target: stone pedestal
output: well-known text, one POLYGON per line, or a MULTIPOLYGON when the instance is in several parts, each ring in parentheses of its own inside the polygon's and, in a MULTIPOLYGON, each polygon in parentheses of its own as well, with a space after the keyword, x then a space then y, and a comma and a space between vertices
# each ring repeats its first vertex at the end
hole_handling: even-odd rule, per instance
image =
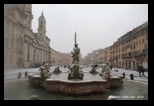
POLYGON ((79 65, 72 65, 70 68, 71 71, 68 75, 68 79, 83 79, 84 75, 82 71, 80 69, 79 65))

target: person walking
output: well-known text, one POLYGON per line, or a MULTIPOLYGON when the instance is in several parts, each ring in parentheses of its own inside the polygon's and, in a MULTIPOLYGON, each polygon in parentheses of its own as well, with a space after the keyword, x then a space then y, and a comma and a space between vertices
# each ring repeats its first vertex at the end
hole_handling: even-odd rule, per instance
POLYGON ((137 69, 137 70, 139 73, 139 77, 141 77, 141 71, 142 73, 141 69, 142 71, 142 65, 140 64, 137 69))
POLYGON ((141 69, 142 77, 146 77, 144 73, 145 71, 144 67, 142 66, 141 65, 142 68, 141 69))

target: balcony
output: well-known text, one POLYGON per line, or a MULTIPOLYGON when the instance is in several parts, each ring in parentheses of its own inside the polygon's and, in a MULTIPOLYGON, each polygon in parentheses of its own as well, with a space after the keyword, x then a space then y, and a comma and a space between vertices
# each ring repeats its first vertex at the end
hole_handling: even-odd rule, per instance
POLYGON ((132 55, 128 56, 123 56, 122 59, 128 59, 132 58, 132 55))
POLYGON ((134 58, 142 58, 146 55, 144 54, 140 54, 138 55, 134 55, 134 58))

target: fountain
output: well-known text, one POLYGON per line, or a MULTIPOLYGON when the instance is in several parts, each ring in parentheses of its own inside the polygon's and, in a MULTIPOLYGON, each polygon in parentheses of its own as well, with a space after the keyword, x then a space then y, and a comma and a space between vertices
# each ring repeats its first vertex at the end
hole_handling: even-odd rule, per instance
MULTIPOLYGON (((103 78, 98 74, 97 78, 88 78, 89 76, 89 74, 85 74, 85 77, 84 75, 84 71, 82 71, 80 66, 79 64, 79 60, 80 48, 79 48, 77 43, 76 42, 76 32, 75 35, 75 40, 73 52, 70 53, 72 53, 72 57, 73 59, 72 64, 69 69, 70 69, 67 79, 62 79, 62 78, 66 77, 66 74, 62 73, 59 73, 63 75, 63 77, 61 77, 61 79, 53 78, 54 77, 48 78, 48 76, 44 79, 39 75, 29 74, 29 81, 31 85, 40 86, 44 87, 47 91, 54 92, 60 92, 64 94, 75 95, 83 95, 93 93, 98 93, 107 92, 109 88, 113 88, 121 86, 123 83, 123 77, 122 75, 116 76, 111 76, 111 78, 109 74, 110 74, 109 70, 105 69, 103 74, 103 78)), ((108 67, 107 65, 106 67, 108 67)))

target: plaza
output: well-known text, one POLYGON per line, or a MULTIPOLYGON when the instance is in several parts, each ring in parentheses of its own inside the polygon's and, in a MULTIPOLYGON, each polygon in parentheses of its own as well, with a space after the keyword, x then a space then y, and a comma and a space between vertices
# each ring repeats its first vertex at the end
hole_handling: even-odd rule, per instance
POLYGON ((148 46, 148 4, 122 5, 118 4, 112 5, 107 4, 97 5, 86 4, 82 5, 78 4, 71 4, 57 5, 53 4, 49 5, 43 4, 4 4, 4 100, 29 100, 31 96, 38 97, 42 100, 108 100, 112 99, 119 100, 148 100, 148 71, 148 46), (122 13, 124 17, 120 17, 122 13))

